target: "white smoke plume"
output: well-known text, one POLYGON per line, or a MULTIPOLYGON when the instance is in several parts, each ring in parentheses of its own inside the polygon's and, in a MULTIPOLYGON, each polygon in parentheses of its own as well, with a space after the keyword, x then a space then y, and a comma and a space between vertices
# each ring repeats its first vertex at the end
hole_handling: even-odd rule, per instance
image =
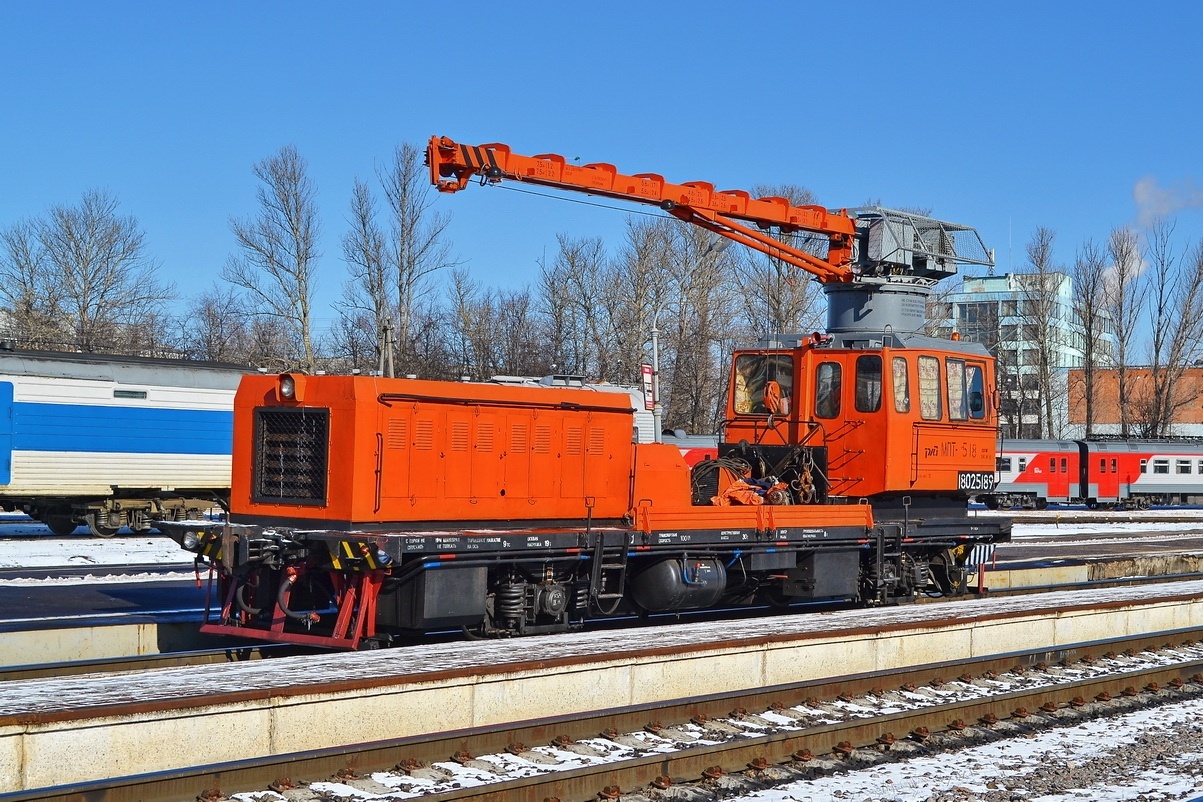
POLYGON ((1203 207, 1203 187, 1198 186, 1191 180, 1185 180, 1167 187, 1158 186, 1156 178, 1149 176, 1137 181, 1133 189, 1133 195, 1137 210, 1137 224, 1143 228, 1149 228, 1158 218, 1171 216, 1178 211, 1203 207))

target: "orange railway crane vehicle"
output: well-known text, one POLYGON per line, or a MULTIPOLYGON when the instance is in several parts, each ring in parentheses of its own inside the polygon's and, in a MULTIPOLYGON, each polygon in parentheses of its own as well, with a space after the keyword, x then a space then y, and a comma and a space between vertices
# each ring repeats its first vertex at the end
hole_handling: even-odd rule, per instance
POLYGON ((380 645, 420 632, 453 629, 491 637, 577 629, 593 618, 733 607, 793 608, 820 602, 890 604, 922 594, 961 594, 972 549, 1009 539, 1010 522, 967 517, 966 499, 994 487, 997 417, 994 362, 980 344, 923 336, 924 304, 932 285, 964 264, 989 264, 989 256, 972 229, 884 208, 833 211, 696 183, 672 184, 653 174, 624 175, 605 163, 575 167, 556 155, 518 156, 502 145, 465 146, 436 136, 426 152, 432 180, 444 192, 507 179, 656 205, 680 219, 783 259, 821 281, 829 302, 828 331, 737 351, 732 360, 726 416, 714 457, 689 467, 677 446, 655 442, 640 428, 630 393, 612 388, 506 381, 456 383, 363 376, 249 376, 236 394, 230 523, 171 523, 162 526, 210 571, 211 602, 203 631, 344 648, 380 645), (771 232, 819 234, 829 241, 824 258, 780 241, 771 232))

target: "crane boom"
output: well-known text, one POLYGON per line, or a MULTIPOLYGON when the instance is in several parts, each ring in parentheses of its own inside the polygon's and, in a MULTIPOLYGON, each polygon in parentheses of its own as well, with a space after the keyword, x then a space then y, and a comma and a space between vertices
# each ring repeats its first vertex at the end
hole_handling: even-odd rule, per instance
POLYGON ((432 183, 442 192, 453 193, 465 188, 475 176, 484 184, 511 180, 656 206, 674 216, 794 266, 816 277, 828 300, 828 330, 862 338, 875 333, 920 331, 925 325, 925 307, 932 285, 956 273, 959 264, 993 267, 993 259, 975 229, 909 212, 873 207, 851 210, 832 210, 812 205, 794 206, 784 197, 754 197, 742 190, 716 191, 712 183, 696 181, 673 185, 656 173, 624 174, 608 163, 577 165, 557 154, 517 155, 505 144, 464 145, 438 135, 429 140, 426 157, 432 183), (770 232, 793 233, 803 230, 827 239, 826 258, 774 237, 770 232))
POLYGON ((857 275, 852 266, 854 244, 857 233, 856 221, 845 211, 831 211, 818 205, 794 206, 781 197, 754 198, 743 190, 716 191, 713 184, 700 181, 672 184, 659 175, 650 173, 627 175, 618 172, 614 165, 602 163, 574 165, 558 154, 524 156, 513 153, 508 145, 495 143, 472 146, 457 143, 448 138, 435 136, 430 141, 426 154, 432 182, 442 193, 463 190, 475 175, 485 182, 498 182, 507 179, 658 206, 674 216, 775 257, 815 276, 822 283, 845 283, 854 281, 857 275), (764 233, 772 227, 786 233, 805 231, 827 236, 829 244, 826 260, 764 233))

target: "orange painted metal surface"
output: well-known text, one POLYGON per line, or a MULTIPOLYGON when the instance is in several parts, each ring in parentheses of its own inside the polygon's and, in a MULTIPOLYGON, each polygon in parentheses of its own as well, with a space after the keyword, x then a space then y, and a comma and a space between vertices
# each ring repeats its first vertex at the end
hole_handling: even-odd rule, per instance
POLYGON ((818 205, 793 206, 783 197, 754 198, 744 190, 716 190, 713 184, 701 181, 672 184, 656 173, 620 174, 614 165, 603 163, 575 165, 557 153, 528 156, 514 154, 509 146, 499 143, 465 145, 437 135, 430 140, 426 156, 432 183, 445 193, 463 190, 474 177, 490 182, 513 180, 659 206, 676 217, 783 260, 816 276, 820 281, 838 283, 854 281, 855 275, 850 267, 856 224, 845 211, 831 211, 818 205), (761 229, 776 227, 782 232, 810 231, 829 237, 829 248, 826 260, 764 234, 761 229))
POLYGON ((619 519, 630 510, 633 420, 628 394, 354 376, 305 376, 300 402, 280 399, 278 376, 253 376, 245 379, 236 396, 232 504, 234 515, 356 523, 467 521, 619 519), (321 504, 263 500, 256 473, 272 467, 256 464, 255 444, 265 438, 255 430, 258 409, 328 410, 329 429, 328 466, 313 466, 314 473, 325 469, 325 493, 321 504))
POLYGON ((741 441, 764 446, 806 445, 827 448, 827 473, 831 496, 872 498, 879 495, 928 491, 938 493, 957 492, 960 473, 994 473, 997 453, 997 418, 994 362, 990 358, 953 350, 878 348, 872 350, 828 349, 809 343, 788 351, 740 352, 774 355, 789 361, 791 382, 784 414, 739 408, 747 389, 741 386, 738 369, 732 372, 724 441, 733 445, 741 441), (878 386, 868 394, 856 371, 863 358, 876 359, 881 366, 878 386), (843 378, 835 395, 823 397, 821 375, 837 373, 843 378), (980 409, 972 410, 966 375, 978 376, 980 409))
POLYGON ((634 421, 628 395, 572 389, 538 388, 349 376, 294 377, 294 398, 281 397, 279 376, 249 376, 244 382, 235 400, 235 444, 231 510, 235 519, 301 521, 341 528, 378 525, 419 526, 493 523, 501 527, 552 522, 631 522, 637 530, 753 528, 757 530, 835 526, 872 526, 872 513, 868 506, 713 507, 692 505, 689 468, 679 448, 666 444, 633 444, 634 421), (325 488, 321 498, 295 503, 266 498, 261 473, 291 454, 271 455, 270 435, 257 430, 257 415, 266 410, 293 410, 328 416, 328 447, 309 457, 325 488))

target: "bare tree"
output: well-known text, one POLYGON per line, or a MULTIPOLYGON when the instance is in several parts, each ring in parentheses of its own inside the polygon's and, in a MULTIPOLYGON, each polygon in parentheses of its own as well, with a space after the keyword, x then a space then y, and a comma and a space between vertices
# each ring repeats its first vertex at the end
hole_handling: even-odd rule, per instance
POLYGON ((1133 397, 1129 371, 1134 343, 1139 330, 1139 319, 1144 305, 1145 287, 1140 277, 1142 262, 1136 233, 1129 228, 1115 228, 1110 233, 1107 250, 1111 263, 1106 292, 1106 306, 1115 327, 1116 341, 1115 359, 1117 378, 1118 402, 1122 437, 1127 438, 1131 433, 1133 397))
POLYGON ((378 174, 387 200, 390 217, 385 257, 395 276, 393 289, 396 294, 397 343, 403 359, 413 358, 414 309, 422 295, 430 289, 428 278, 435 272, 459 264, 451 254, 451 248, 445 234, 451 215, 432 211, 433 193, 420 149, 411 143, 405 143, 395 149, 392 162, 378 174))
POLYGON ((662 361, 667 385, 664 422, 667 428, 682 428, 694 432, 712 432, 717 430, 726 388, 724 375, 730 349, 730 337, 734 320, 730 276, 733 271, 730 250, 718 247, 719 241, 711 233, 697 227, 682 224, 677 226, 669 257, 669 268, 673 276, 676 295, 674 306, 676 318, 666 337, 666 364, 662 361))
POLYGON ((238 292, 234 287, 215 283, 208 291, 190 301, 185 314, 179 321, 179 332, 176 339, 182 352, 190 358, 213 361, 251 363, 251 326, 248 314, 242 308, 238 292))
POLYGON ((1061 306, 1060 287, 1064 277, 1053 262, 1053 245, 1056 235, 1051 229, 1039 226, 1026 246, 1029 272, 1022 277, 1023 284, 1020 313, 1025 339, 1033 345, 1033 352, 1030 366, 1040 389, 1040 436, 1059 437, 1060 433, 1056 414, 1057 400, 1065 391, 1058 380, 1059 358, 1065 338, 1062 329, 1056 324, 1067 317, 1061 306))
POLYGON ((604 285, 602 278, 606 265, 606 255, 601 239, 595 237, 573 238, 562 234, 557 236, 559 248, 553 263, 541 265, 539 289, 541 296, 540 312, 546 322, 558 372, 603 379, 603 341, 604 321, 600 320, 604 307, 603 301, 604 285))
POLYGON ((497 372, 512 375, 543 375, 552 372, 538 324, 535 301, 528 289, 498 292, 492 305, 496 315, 493 335, 497 372))
POLYGON ((269 372, 283 372, 304 364, 303 346, 296 328, 280 317, 256 314, 249 318, 249 329, 247 362, 269 372))
POLYGON ((1110 359, 1107 352, 1100 353, 1109 320, 1105 310, 1105 281, 1106 259, 1101 249, 1092 241, 1088 241, 1077 251, 1073 271, 1073 281, 1075 292, 1073 304, 1075 316, 1081 328, 1083 359, 1082 369, 1083 385, 1083 410, 1086 439, 1092 438, 1095 416, 1095 386, 1099 367, 1110 359))
POLYGON ((415 306, 412 313, 410 342, 413 350, 412 363, 407 367, 410 374, 430 378, 454 378, 461 375, 454 370, 454 360, 448 346, 450 325, 448 312, 441 305, 429 300, 415 306))
POLYGON ((611 381, 632 384, 639 382, 641 364, 652 364, 651 331, 668 320, 674 313, 672 298, 673 282, 669 271, 668 250, 678 224, 676 220, 667 218, 629 216, 627 220, 624 242, 608 274, 603 293, 603 301, 609 321, 612 353, 611 360, 611 381))
POLYGON ((317 370, 312 331, 312 304, 320 227, 316 202, 316 189, 307 172, 307 164, 295 146, 285 145, 278 153, 255 164, 252 170, 261 183, 255 192, 260 208, 257 216, 230 222, 240 253, 230 257, 222 271, 222 278, 245 292, 256 315, 274 320, 279 326, 258 327, 260 331, 283 331, 301 346, 295 360, 301 369, 311 372, 317 370))
POLYGON ((1147 420, 1141 422, 1144 435, 1155 437, 1171 436, 1177 412, 1190 400, 1178 397, 1177 389, 1185 372, 1201 354, 1200 328, 1203 324, 1203 243, 1183 260, 1175 251, 1172 241, 1175 223, 1159 219, 1153 225, 1148 235, 1147 252, 1150 329, 1150 369, 1151 389, 1147 420))
POLYGON ((146 251, 144 233, 134 217, 118 215, 118 199, 101 190, 86 191, 77 206, 61 205, 52 207, 45 218, 35 222, 34 227, 42 254, 41 267, 52 272, 42 284, 56 299, 56 304, 73 329, 69 345, 83 350, 110 349, 118 346, 122 327, 141 324, 158 313, 162 304, 174 298, 174 288, 157 280, 158 265, 146 251))
POLYGON ((39 242, 36 223, 26 221, 14 225, 0 232, 0 295, 5 301, 6 311, 4 328, 6 335, 34 348, 45 348, 57 343, 65 343, 66 337, 61 299, 61 287, 49 266, 45 252, 39 242))
MULTIPOLYGON (((820 328, 824 323, 825 304, 820 286, 809 274, 757 250, 742 247, 733 250, 731 260, 736 269, 731 275, 735 284, 731 289, 737 299, 747 339, 757 340, 763 337, 810 331, 820 328)), ((757 185, 752 192, 758 197, 782 197, 792 206, 815 205, 816 199, 810 190, 796 185, 757 185)), ((769 233, 786 243, 825 258, 828 241, 826 237, 803 234, 769 233)))
POLYGON ((321 347, 322 352, 327 355, 323 361, 327 370, 345 373, 356 372, 373 372, 379 369, 380 357, 377 329, 372 318, 366 313, 355 314, 344 311, 335 321, 321 347))
MULTIPOLYGON (((351 227, 342 239, 343 256, 349 267, 351 278, 344 283, 336 338, 340 344, 336 349, 360 352, 364 337, 373 343, 370 361, 380 370, 385 370, 380 363, 386 361, 391 365, 391 353, 384 359, 386 332, 393 323, 393 297, 391 278, 387 267, 385 237, 377 224, 375 202, 370 189, 365 183, 355 180, 350 213, 351 227), (364 331, 365 326, 370 326, 370 332, 364 331)), ((362 368, 361 357, 356 357, 354 367, 362 368)))
POLYGON ((501 371, 495 370, 496 362, 493 350, 496 321, 492 300, 487 292, 462 269, 452 269, 450 278, 449 291, 451 326, 454 336, 449 338, 455 358, 458 374, 481 379, 501 371))

